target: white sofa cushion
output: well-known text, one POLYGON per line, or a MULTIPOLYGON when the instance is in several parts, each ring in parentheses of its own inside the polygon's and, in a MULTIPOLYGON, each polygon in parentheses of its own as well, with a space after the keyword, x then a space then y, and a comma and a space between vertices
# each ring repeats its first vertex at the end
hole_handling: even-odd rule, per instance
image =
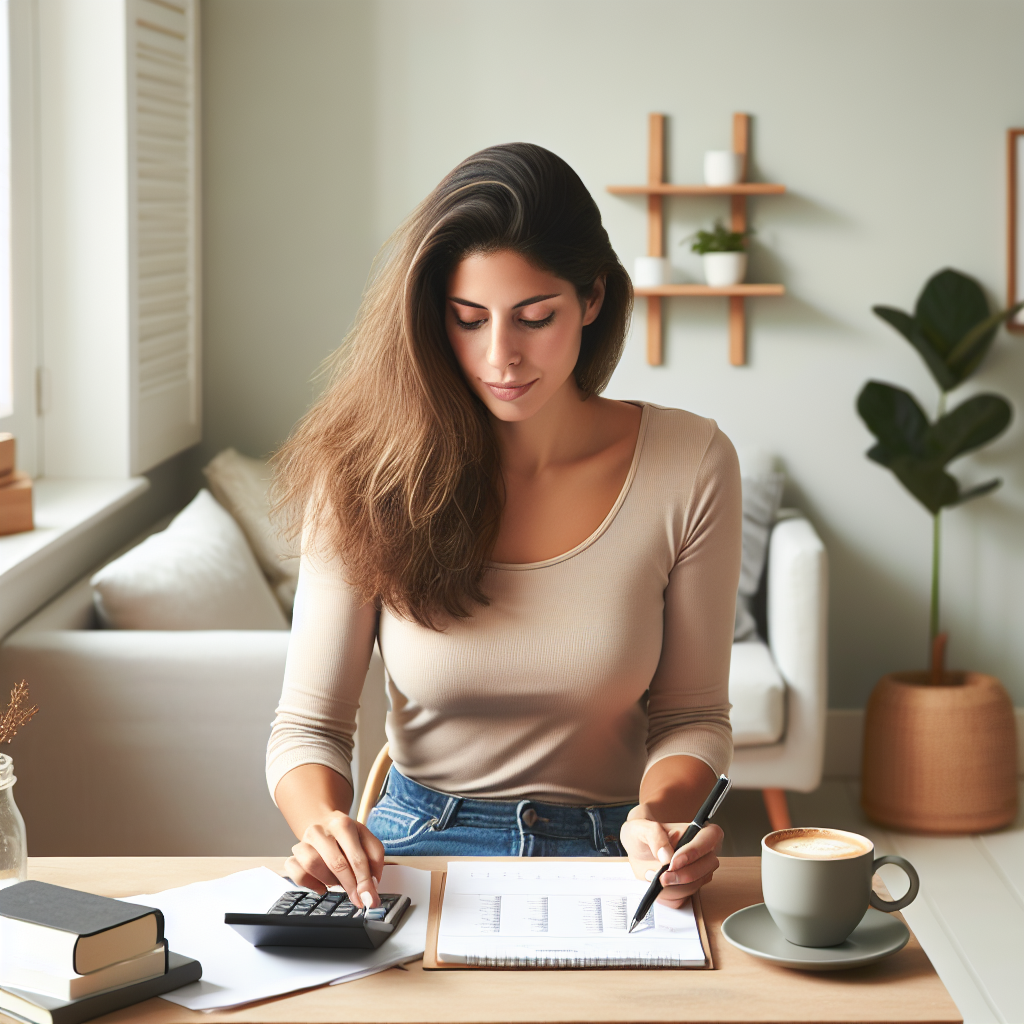
POLYGON ((299 570, 298 541, 287 541, 270 518, 271 504, 267 494, 273 473, 267 463, 241 455, 231 447, 218 454, 203 470, 212 495, 231 514, 242 530, 261 568, 286 614, 291 616, 299 570))
POLYGON ((732 707, 730 714, 734 744, 737 748, 774 744, 782 738, 785 721, 785 684, 775 665, 769 648, 763 642, 755 641, 733 644, 729 685, 729 697, 732 707))
POLYGON ((287 630, 288 624, 238 525, 205 489, 167 526, 98 571, 92 578, 93 597, 100 623, 107 628, 143 630, 287 630))

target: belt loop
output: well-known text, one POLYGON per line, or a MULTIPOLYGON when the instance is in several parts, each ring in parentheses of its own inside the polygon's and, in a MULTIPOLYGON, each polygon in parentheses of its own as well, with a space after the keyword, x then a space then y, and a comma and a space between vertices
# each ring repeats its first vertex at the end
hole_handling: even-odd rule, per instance
POLYGON ((518 853, 519 857, 525 857, 526 836, 523 819, 523 815, 526 809, 531 805, 531 801, 527 800, 522 800, 517 804, 516 813, 517 824, 519 829, 520 847, 518 853))
POLYGON ((593 832, 592 841, 595 849, 599 854, 608 855, 609 853, 603 822, 603 818, 599 807, 587 807, 586 811, 590 818, 593 832))
POLYGON ((460 797, 450 796, 442 813, 436 824, 432 827, 434 831, 442 831, 450 827, 463 802, 463 798, 460 797))

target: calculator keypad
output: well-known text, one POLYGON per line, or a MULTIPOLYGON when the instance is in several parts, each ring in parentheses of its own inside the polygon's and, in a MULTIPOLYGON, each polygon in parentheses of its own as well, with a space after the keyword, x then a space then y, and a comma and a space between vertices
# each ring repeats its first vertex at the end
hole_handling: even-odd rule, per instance
POLYGON ((364 916, 366 920, 382 921, 401 898, 399 894, 380 894, 381 906, 367 910, 354 906, 345 893, 329 892, 322 896, 305 890, 285 892, 271 907, 267 913, 271 915, 348 918, 364 916))

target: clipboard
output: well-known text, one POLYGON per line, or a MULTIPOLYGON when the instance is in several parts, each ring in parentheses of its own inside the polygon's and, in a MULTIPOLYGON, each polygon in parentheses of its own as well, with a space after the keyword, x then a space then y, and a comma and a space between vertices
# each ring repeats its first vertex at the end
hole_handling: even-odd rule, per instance
POLYGON ((490 970, 513 971, 556 970, 714 970, 712 955, 701 904, 699 891, 691 897, 693 910, 705 959, 704 966, 674 967, 647 967, 633 966, 583 967, 563 968, 540 966, 521 967, 495 966, 482 966, 445 962, 438 959, 437 950, 441 912, 447 872, 443 870, 431 871, 431 884, 428 920, 423 961, 423 970, 490 970))

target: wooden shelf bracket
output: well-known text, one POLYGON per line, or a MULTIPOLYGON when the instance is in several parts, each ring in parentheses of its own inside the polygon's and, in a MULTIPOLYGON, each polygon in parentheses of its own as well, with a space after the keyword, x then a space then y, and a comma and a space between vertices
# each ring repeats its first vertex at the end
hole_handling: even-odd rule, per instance
MULTIPOLYGON (((664 182, 664 138, 665 116, 661 114, 651 113, 649 120, 648 184, 660 184, 664 182)), ((647 360, 650 365, 661 365, 663 361, 663 348, 662 300, 660 296, 650 296, 647 301, 647 360)), ((663 194, 648 194, 648 256, 664 257, 664 239, 663 194)))

